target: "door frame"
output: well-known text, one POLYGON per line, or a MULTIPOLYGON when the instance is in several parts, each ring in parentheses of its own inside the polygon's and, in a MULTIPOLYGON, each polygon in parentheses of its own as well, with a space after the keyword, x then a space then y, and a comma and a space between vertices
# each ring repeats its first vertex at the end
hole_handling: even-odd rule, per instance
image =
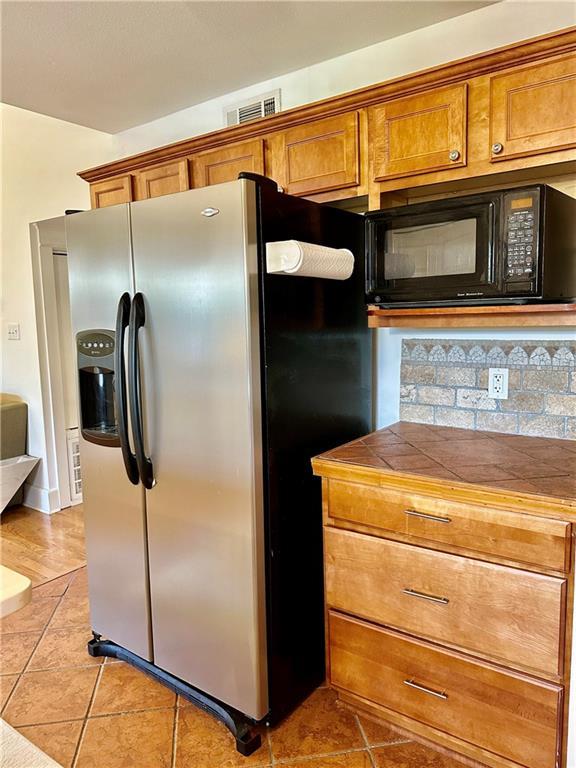
POLYGON ((49 488, 47 512, 52 513, 72 505, 68 464, 68 449, 66 435, 65 402, 62 381, 62 355, 60 347, 55 280, 54 259, 55 253, 64 254, 66 250, 64 216, 30 224, 30 234, 33 280, 42 400, 42 418, 45 438, 46 468, 49 488))

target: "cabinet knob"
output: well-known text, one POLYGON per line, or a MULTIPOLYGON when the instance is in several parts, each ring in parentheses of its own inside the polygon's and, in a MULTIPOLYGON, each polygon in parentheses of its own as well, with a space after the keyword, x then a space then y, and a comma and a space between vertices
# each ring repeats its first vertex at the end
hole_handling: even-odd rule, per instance
POLYGON ((457 161, 460 157, 460 152, 457 150, 451 150, 449 154, 449 159, 452 161, 457 161))
POLYGON ((493 154, 498 154, 502 152, 504 147, 503 148, 503 144, 499 143, 494 143, 491 148, 493 154))

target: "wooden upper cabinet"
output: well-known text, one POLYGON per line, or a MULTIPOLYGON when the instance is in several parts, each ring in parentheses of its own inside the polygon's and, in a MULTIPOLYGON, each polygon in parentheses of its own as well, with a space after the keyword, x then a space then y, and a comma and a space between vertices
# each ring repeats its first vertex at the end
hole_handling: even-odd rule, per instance
POLYGON ((359 184, 359 158, 358 113, 354 112, 286 129, 282 134, 282 182, 286 192, 295 195, 302 195, 318 193, 330 190, 355 186, 359 184))
POLYGON ((264 175, 264 143, 261 138, 224 147, 192 156, 191 160, 193 183, 193 187, 200 187, 227 182, 237 179, 240 172, 250 172, 264 175))
POLYGON ((90 184, 91 205, 92 209, 106 207, 118 204, 131 202, 133 200, 132 189, 132 177, 128 175, 108 179, 90 184))
POLYGON ((136 200, 142 200, 188 190, 189 184, 188 161, 184 159, 148 168, 138 172, 135 177, 136 191, 136 200))
POLYGON ((567 148, 576 146, 576 55, 570 54, 551 61, 517 69, 491 78, 490 106, 490 156, 492 162, 567 148))
POLYGON ((397 99, 372 108, 369 112, 369 135, 373 153, 373 176, 375 180, 382 180, 466 165, 467 138, 466 129, 467 103, 467 83, 463 83, 450 87, 437 89, 405 98, 397 99))

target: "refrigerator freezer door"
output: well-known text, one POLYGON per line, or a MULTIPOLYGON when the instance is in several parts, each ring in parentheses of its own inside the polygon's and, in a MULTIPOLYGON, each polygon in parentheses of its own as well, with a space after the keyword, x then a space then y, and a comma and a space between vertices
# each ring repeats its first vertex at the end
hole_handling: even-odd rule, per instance
POLYGON ((144 295, 146 322, 139 335, 146 452, 153 460, 156 484, 147 494, 151 595, 155 663, 199 689, 254 718, 262 718, 268 709, 265 619, 259 345, 255 185, 251 181, 238 181, 132 204, 132 228, 136 289, 144 295))
MULTIPOLYGON (((128 479, 119 447, 96 445, 81 438, 80 447, 81 454, 91 619, 93 630, 148 660, 153 661, 151 643, 145 505, 145 495, 141 484, 133 486, 128 479)), ((133 292, 133 283, 129 212, 127 204, 68 216, 66 221, 73 334, 90 329, 114 330, 118 303, 123 291, 133 292)))

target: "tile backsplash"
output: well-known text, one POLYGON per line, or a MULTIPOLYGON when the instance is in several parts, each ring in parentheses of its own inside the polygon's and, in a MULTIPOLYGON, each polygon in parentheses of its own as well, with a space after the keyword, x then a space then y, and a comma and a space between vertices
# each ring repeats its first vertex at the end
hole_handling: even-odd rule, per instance
POLYGON ((406 421, 517 434, 576 439, 576 342, 558 341, 518 341, 510 342, 482 340, 414 339, 403 341, 400 388, 400 418, 406 421), (509 368, 509 396, 505 401, 488 397, 488 369, 493 368, 509 368))

